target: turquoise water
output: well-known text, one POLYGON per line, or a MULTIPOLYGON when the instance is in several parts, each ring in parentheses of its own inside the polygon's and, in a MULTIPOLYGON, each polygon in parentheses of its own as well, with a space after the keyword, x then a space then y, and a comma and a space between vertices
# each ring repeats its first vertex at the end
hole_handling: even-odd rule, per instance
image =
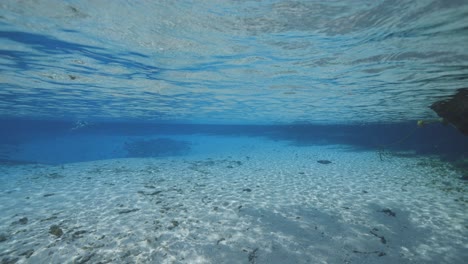
MULTIPOLYGON (((459 89, 465 88, 468 75, 468 1, 230 1, 208 0, 108 1, 2 0, 0 8, 0 263, 390 263, 465 263, 468 258, 468 216, 467 212, 468 140, 455 125, 441 119, 430 107, 435 102, 451 98, 459 89)), ((466 102, 458 110, 466 112, 466 102)))
POLYGON ((435 101, 453 94, 456 89, 466 86, 468 54, 464 44, 468 42, 468 4, 464 1, 332 1, 323 3, 319 1, 155 1, 100 3, 85 1, 2 1, 0 12, 0 29, 2 88, 0 94, 0 112, 3 117, 25 117, 55 119, 128 120, 207 123, 322 123, 397 122, 435 117, 428 106, 435 101))

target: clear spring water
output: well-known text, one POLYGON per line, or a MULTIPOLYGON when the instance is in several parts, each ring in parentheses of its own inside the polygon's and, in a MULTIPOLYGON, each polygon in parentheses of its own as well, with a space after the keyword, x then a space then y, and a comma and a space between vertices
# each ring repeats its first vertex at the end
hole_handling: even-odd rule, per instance
POLYGON ((0 5, 0 258, 2 263, 412 263, 466 263, 467 255, 467 138, 450 125, 432 124, 419 128, 415 121, 438 118, 429 106, 436 101, 447 98, 466 85, 468 69, 468 1, 305 1, 235 1, 203 0, 105 1, 1 0, 0 5))
POLYGON ((468 72, 468 1, 223 1, 213 0, 191 1, 115 1, 111 3, 90 1, 15 1, 5 0, 0 2, 0 69, 1 73, 0 116, 5 117, 118 120, 166 121, 205 123, 320 123, 397 122, 435 117, 428 105, 465 86, 468 72))

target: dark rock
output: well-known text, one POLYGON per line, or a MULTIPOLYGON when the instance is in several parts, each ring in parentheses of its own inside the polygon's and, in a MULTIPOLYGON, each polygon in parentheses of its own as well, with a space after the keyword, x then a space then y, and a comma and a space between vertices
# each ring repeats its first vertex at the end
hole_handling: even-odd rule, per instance
POLYGON ((459 179, 463 180, 468 181, 468 174, 464 175, 459 179))
POLYGON ((52 225, 49 230, 49 233, 56 236, 57 237, 61 237, 63 234, 63 232, 61 228, 57 225, 52 225))
POLYGON ((318 163, 323 164, 328 164, 333 163, 331 161, 327 160, 317 160, 318 163))
POLYGON ((3 242, 7 240, 8 239, 7 235, 2 233, 1 235, 0 233, 0 242, 3 242))
POLYGON ((450 99, 438 101, 432 104, 430 107, 433 110, 441 117, 452 124, 461 132, 465 135, 468 135, 468 88, 461 88, 463 89, 458 89, 457 93, 450 99))

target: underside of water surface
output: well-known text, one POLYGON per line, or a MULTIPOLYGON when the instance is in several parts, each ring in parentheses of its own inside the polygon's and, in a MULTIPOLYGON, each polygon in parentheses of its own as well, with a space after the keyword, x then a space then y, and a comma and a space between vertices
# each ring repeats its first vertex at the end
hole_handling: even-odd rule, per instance
POLYGON ((346 1, 196 1, 155 1, 100 3, 92 1, 6 1, 0 4, 0 69, 2 76, 0 96, 0 116, 75 120, 124 120, 205 123, 253 124, 402 122, 438 117, 429 107, 433 102, 452 96, 457 89, 466 87, 468 54, 465 45, 468 41, 468 5, 463 1, 359 1, 351 4, 346 1))

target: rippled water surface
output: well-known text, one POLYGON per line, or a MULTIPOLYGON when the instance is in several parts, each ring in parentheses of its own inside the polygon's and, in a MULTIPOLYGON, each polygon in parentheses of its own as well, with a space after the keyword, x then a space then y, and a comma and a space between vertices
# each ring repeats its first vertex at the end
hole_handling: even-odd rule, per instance
POLYGON ((466 86, 468 74, 468 1, 227 1, 211 0, 189 1, 178 0, 138 1, 64 1, 52 0, 32 1, 2 0, 0 7, 0 117, 14 117, 81 119, 156 120, 208 123, 289 123, 398 122, 436 116, 427 106, 435 101, 450 95, 457 89, 466 86))

